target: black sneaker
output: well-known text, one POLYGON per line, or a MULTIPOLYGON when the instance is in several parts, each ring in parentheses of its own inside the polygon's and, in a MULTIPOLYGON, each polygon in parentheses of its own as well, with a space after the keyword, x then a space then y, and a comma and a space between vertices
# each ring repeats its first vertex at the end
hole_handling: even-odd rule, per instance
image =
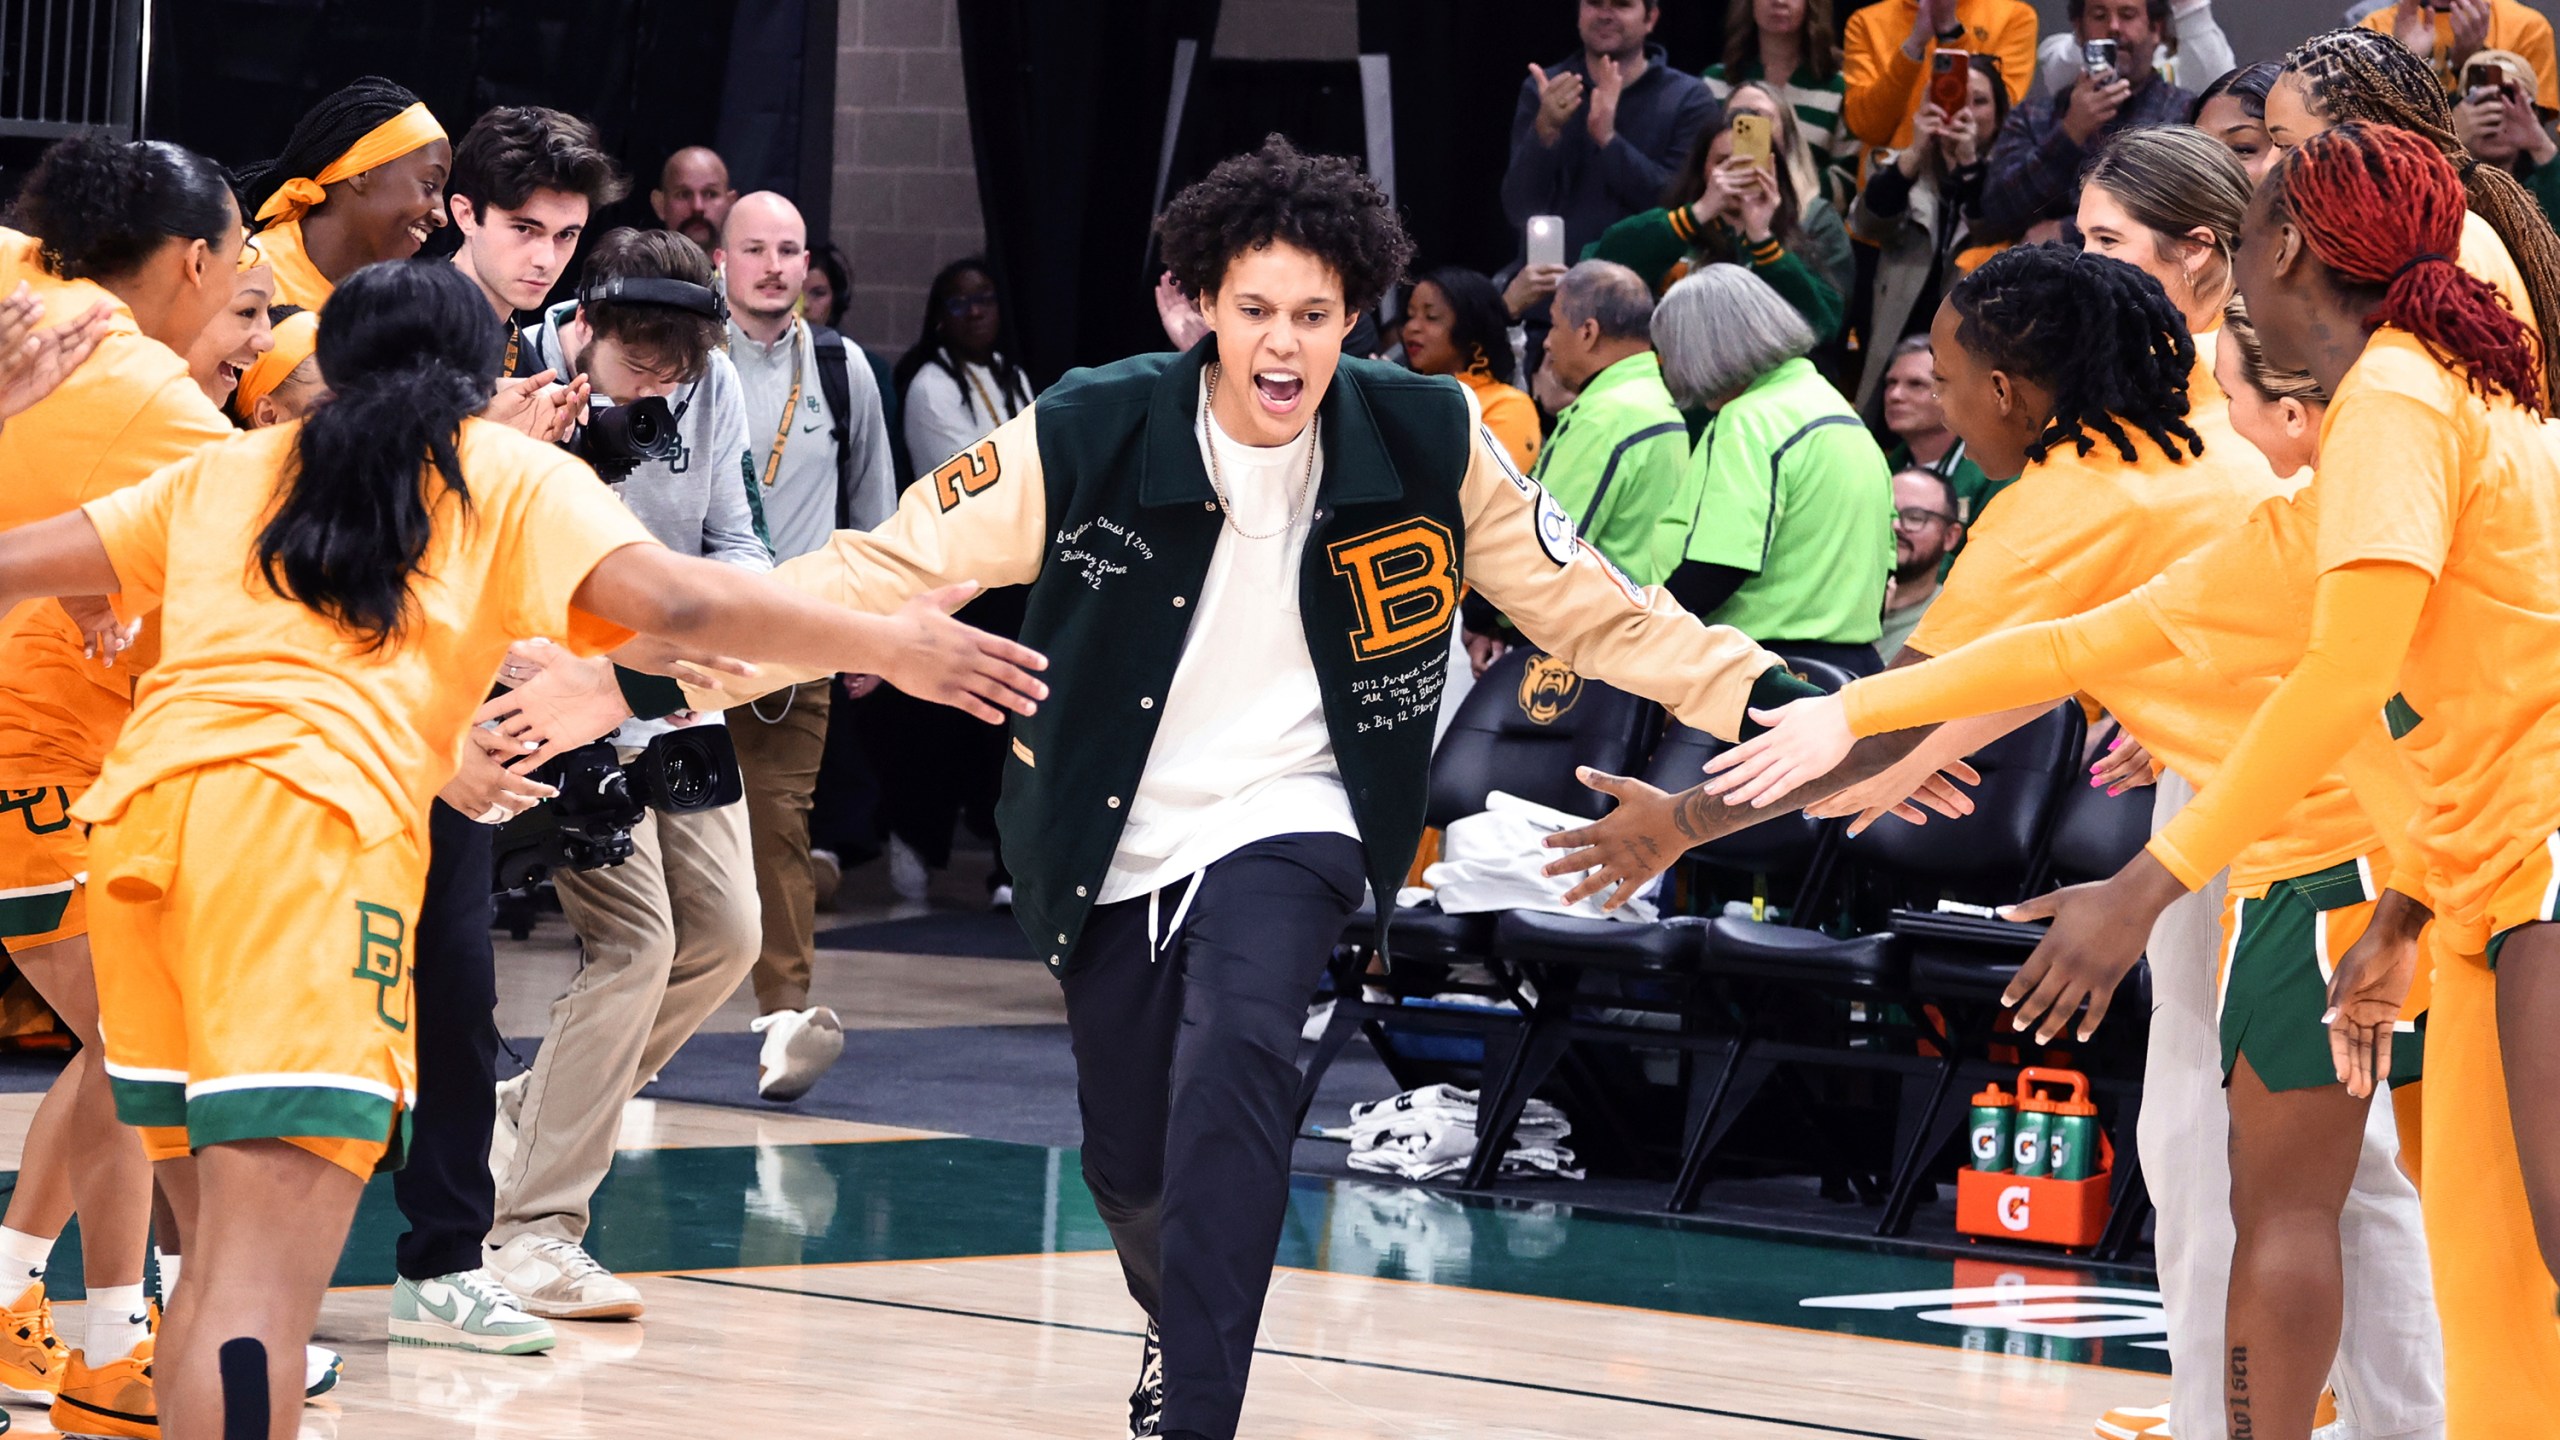
POLYGON ((1157 1325, 1151 1320, 1145 1333, 1140 1380, 1130 1399, 1130 1440, 1154 1440, 1160 1433, 1164 1401, 1164 1383, 1162 1357, 1157 1325))

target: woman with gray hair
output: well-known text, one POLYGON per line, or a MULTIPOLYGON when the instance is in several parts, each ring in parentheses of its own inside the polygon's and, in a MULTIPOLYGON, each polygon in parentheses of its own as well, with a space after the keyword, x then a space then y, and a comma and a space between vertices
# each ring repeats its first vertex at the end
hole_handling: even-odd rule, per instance
POLYGON ((1732 626, 1779 653, 1831 662, 1857 676, 1875 672, 1884 596, 1895 558, 1890 470, 1883 453, 1846 399, 1806 359, 1816 339, 1805 319, 1764 281, 1742 267, 1717 263, 1681 280, 1661 299, 1650 327, 1667 385, 1682 406, 1717 411, 1695 449, 1680 500, 1664 515, 1656 551, 1671 594, 1704 620, 1732 626))

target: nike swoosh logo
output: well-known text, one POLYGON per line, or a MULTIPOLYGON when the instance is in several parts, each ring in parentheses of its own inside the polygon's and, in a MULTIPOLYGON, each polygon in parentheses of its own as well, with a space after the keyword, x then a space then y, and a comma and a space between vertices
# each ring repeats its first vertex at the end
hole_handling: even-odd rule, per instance
POLYGON ((440 1305, 421 1293, 419 1303, 422 1309, 439 1320, 449 1324, 458 1323, 462 1307, 457 1296, 440 1305))
POLYGON ((801 434, 815 433, 824 427, 821 424, 813 423, 802 427, 801 434))

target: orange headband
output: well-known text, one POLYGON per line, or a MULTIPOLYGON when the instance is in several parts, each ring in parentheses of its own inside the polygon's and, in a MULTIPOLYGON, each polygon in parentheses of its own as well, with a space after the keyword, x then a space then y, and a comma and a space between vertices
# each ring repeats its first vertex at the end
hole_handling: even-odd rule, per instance
POLYGON ((318 312, 306 310, 291 316, 273 327, 273 347, 243 372, 235 389, 234 410, 245 419, 249 416, 256 400, 273 392, 315 351, 318 312))
POLYGON ((260 222, 273 225, 297 221, 304 212, 326 200, 325 188, 448 137, 423 102, 413 104, 376 127, 313 177, 289 179, 267 199, 255 216, 260 222))

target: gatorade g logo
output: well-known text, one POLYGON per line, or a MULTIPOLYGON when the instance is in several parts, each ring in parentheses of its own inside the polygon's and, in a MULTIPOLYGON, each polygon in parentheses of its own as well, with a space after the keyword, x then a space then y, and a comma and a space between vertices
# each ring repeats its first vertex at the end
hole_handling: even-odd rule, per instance
POLYGON ((408 1024, 404 977, 405 918, 397 911, 361 900, 355 904, 359 922, 359 954, 353 977, 377 986, 376 1004, 378 1017, 395 1032, 405 1032, 408 1024), (402 994, 401 1014, 395 1017, 389 1004, 396 990, 402 994))
POLYGON ((1524 671, 1518 697, 1520 709, 1532 723, 1542 726, 1551 725, 1577 703, 1584 682, 1566 661, 1539 653, 1530 658, 1524 671))
POLYGON ((2030 1209, 2031 1188, 2024 1185, 2013 1185, 2002 1190, 1997 1203, 1998 1219, 2003 1228, 2012 1232, 2023 1233, 2031 1226, 2030 1209))
POLYGON ((941 509, 947 513, 959 504, 964 495, 975 495, 994 485, 1000 477, 1000 459, 995 441, 991 438, 953 457, 931 474, 941 509))
POLYGON ((1996 1126, 1982 1124, 1971 1131, 1970 1148, 1977 1168, 1994 1168, 2002 1149, 2002 1139, 1996 1126))
POLYGON ((1334 571, 1347 579, 1353 591, 1361 623, 1352 635, 1356 658, 1364 662, 1443 638, 1458 608, 1459 588, 1454 559, 1456 546, 1450 531, 1433 520, 1416 519, 1329 545, 1327 553, 1334 571))
POLYGON ((2038 1164, 2046 1142, 2040 1130, 2032 1132, 2022 1125, 2012 1142, 2012 1159, 2015 1166, 2022 1170, 2032 1169, 2038 1164))

